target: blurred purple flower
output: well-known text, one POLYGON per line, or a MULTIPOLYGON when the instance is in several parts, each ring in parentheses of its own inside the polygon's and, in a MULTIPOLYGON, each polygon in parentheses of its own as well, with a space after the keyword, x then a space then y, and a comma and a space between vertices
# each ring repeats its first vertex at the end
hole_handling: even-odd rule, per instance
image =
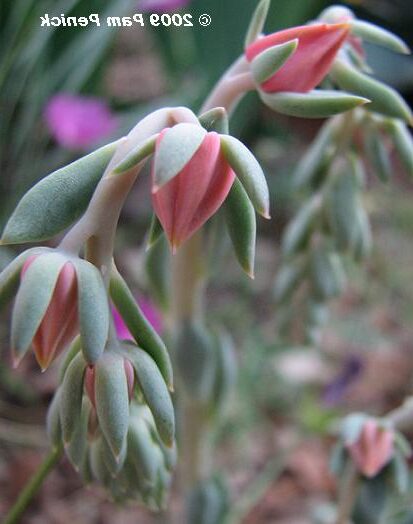
POLYGON ((185 7, 189 4, 191 0, 141 0, 138 5, 138 9, 143 12, 161 13, 165 13, 175 11, 181 8, 185 7))
POLYGON ((323 394, 323 402, 328 406, 332 406, 340 402, 350 386, 359 378, 363 371, 364 365, 363 360, 359 357, 354 355, 348 357, 345 361, 342 368, 336 377, 326 387, 323 394))
POLYGON ((62 93, 54 96, 50 99, 45 109, 44 117, 51 134, 60 145, 68 149, 86 149, 101 140, 107 137, 113 132, 117 125, 116 117, 112 113, 104 100, 97 98, 62 93))
MULTIPOLYGON (((163 330, 163 321, 160 313, 156 307, 149 299, 142 298, 138 300, 139 306, 147 320, 158 334, 161 334, 163 330)), ((118 338, 122 340, 135 340, 131 334, 119 312, 113 304, 111 308, 115 326, 118 338)))

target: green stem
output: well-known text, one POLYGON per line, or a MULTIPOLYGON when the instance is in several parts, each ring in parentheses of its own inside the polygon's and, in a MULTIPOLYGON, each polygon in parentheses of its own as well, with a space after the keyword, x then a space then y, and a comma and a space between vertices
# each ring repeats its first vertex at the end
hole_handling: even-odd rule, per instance
POLYGON ((357 496, 359 480, 359 475, 355 465, 351 460, 348 459, 340 486, 339 495, 336 524, 349 524, 357 496))
POLYGON ((63 445, 52 448, 48 454, 23 490, 5 518, 2 524, 13 524, 18 523, 25 510, 38 492, 48 474, 52 471, 59 461, 63 453, 63 445))

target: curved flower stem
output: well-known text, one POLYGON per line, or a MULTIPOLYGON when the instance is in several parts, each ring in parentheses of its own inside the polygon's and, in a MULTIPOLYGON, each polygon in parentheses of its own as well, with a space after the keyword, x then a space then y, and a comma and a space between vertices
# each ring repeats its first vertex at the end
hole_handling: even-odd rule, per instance
POLYGON ((15 524, 19 522, 21 517, 29 504, 38 492, 48 474, 52 471, 59 461, 63 453, 63 445, 52 448, 50 451, 23 490, 19 495, 18 499, 5 517, 3 524, 15 524))
MULTIPOLYGON (((184 321, 191 320, 197 320, 202 322, 204 292, 206 284, 205 257, 203 246, 202 232, 199 231, 178 250, 172 261, 172 280, 171 323, 176 333, 184 321)), ((178 417, 180 446, 183 451, 180 460, 180 483, 185 495, 194 487, 196 483, 207 478, 213 465, 211 458, 208 453, 211 435, 210 420, 207 414, 205 405, 195 402, 191 399, 183 396, 180 400, 178 417)), ((203 105, 200 112, 205 112, 216 107, 222 107, 230 114, 235 108, 241 97, 249 91, 255 89, 254 83, 245 57, 241 55, 220 79, 203 105)))

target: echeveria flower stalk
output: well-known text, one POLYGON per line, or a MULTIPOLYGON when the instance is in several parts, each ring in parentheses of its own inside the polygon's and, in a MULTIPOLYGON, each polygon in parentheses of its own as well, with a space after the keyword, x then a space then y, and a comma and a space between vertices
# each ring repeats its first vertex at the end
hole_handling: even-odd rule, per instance
POLYGON ((305 93, 310 91, 320 84, 329 71, 338 52, 347 38, 350 27, 348 23, 339 23, 337 24, 316 24, 296 27, 280 31, 260 38, 248 46, 245 52, 247 60, 251 62, 261 54, 276 46, 297 40, 297 48, 280 68, 260 85, 261 89, 268 93, 288 92, 305 93))
POLYGON ((369 478, 376 476, 389 462, 392 459, 394 451, 394 430, 381 426, 375 419, 367 419, 364 423, 359 435, 356 441, 351 443, 346 446, 351 457, 358 469, 362 474, 369 478))

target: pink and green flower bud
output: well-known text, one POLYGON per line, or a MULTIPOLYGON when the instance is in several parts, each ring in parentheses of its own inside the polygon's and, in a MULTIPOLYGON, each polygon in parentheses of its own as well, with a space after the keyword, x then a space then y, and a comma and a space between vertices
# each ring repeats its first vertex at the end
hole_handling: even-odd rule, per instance
POLYGON ((289 92, 306 93, 314 89, 325 77, 328 73, 338 52, 345 42, 348 36, 350 27, 347 22, 334 24, 316 24, 296 27, 284 30, 259 38, 247 47, 245 52, 247 60, 251 62, 257 57, 271 48, 293 41, 298 40, 297 48, 294 52, 278 70, 266 80, 260 84, 261 89, 267 93, 289 92))
POLYGON ((199 143, 185 165, 169 180, 162 185, 157 184, 159 164, 158 158, 160 149, 164 140, 168 139, 168 134, 177 132, 173 128, 162 131, 157 140, 154 161, 152 165, 152 176, 153 182, 152 199, 155 212, 160 221, 174 252, 200 228, 221 206, 227 197, 235 178, 235 174, 222 152, 220 135, 214 132, 207 133, 196 125, 189 125, 196 131, 201 130, 199 143))
MULTIPOLYGON (((35 356, 42 370, 47 369, 50 364, 70 343, 79 331, 77 293, 77 281, 75 269, 71 263, 67 262, 63 266, 59 273, 53 293, 47 309, 35 334, 32 343, 35 356)), ((37 255, 28 258, 22 268, 21 277, 23 278, 28 269, 37 257, 37 255)))
MULTIPOLYGON (((88 397, 94 408, 96 409, 95 382, 95 365, 88 365, 85 372, 84 384, 85 390, 88 397)), ((128 359, 124 359, 124 368, 127 384, 129 400, 132 399, 135 382, 135 376, 134 369, 131 363, 128 359)))
POLYGON ((348 451, 360 473, 369 478, 375 477, 390 461, 393 457, 394 453, 394 430, 381 426, 375 419, 366 419, 356 441, 345 445, 348 451))

